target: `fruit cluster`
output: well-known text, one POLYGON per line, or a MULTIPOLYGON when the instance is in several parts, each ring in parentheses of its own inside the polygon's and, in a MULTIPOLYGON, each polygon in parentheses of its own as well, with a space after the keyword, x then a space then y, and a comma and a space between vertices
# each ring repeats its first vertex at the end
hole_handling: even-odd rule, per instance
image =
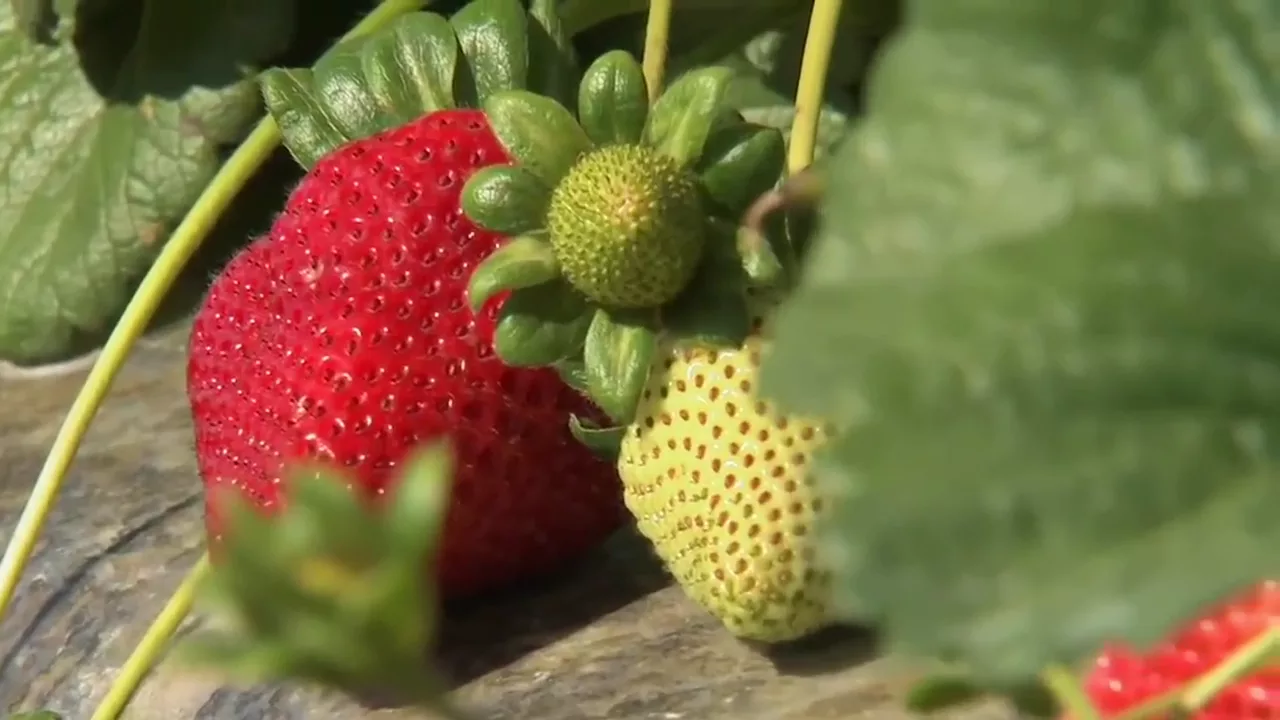
POLYGON ((779 181, 784 147, 779 131, 747 123, 721 101, 730 77, 722 68, 693 71, 652 100, 640 64, 626 53, 613 51, 580 74, 575 109, 512 82, 477 93, 483 109, 445 107, 325 152, 307 173, 270 229, 231 261, 213 283, 195 321, 190 341, 188 384, 212 550, 223 542, 227 493, 270 516, 290 505, 289 466, 316 459, 346 469, 358 495, 376 507, 393 494, 397 468, 418 445, 448 437, 455 456, 453 484, 433 580, 443 596, 456 598, 490 590, 556 569, 588 552, 621 526, 628 511, 687 592, 740 636, 774 642, 799 637, 828 623, 825 574, 818 568, 812 536, 822 504, 808 472, 811 456, 831 431, 821 420, 787 416, 757 398, 755 378, 768 343, 763 332, 775 295, 751 282, 736 249, 736 227, 748 204, 779 181))
MULTIPOLYGON (((724 101, 731 74, 718 66, 691 71, 664 88, 652 88, 637 60, 618 50, 599 57, 589 68, 538 82, 509 63, 490 73, 472 56, 472 92, 441 99, 414 118, 316 150, 314 132, 297 134, 294 156, 317 159, 269 231, 238 255, 212 284, 191 334, 188 383, 212 549, 223 541, 227 492, 270 516, 290 504, 289 465, 318 459, 347 469, 357 495, 384 511, 401 467, 415 447, 446 436, 453 446, 455 470, 433 581, 443 595, 456 598, 490 590, 557 569, 590 551, 631 519, 688 595, 738 636, 772 643, 799 638, 836 621, 814 535, 827 504, 811 470, 815 455, 838 430, 822 419, 788 414, 759 396, 758 374, 769 347, 769 321, 804 255, 804 234, 791 222, 769 223, 764 240, 739 228, 750 206, 780 181, 785 147, 779 131, 747 122, 724 101)), ((1098 661, 1086 688, 1101 712, 1115 715, 1179 689, 1276 624, 1278 587, 1266 582, 1242 599, 1195 622, 1150 654, 1110 647, 1098 661)), ((1204 720, 1279 716, 1280 684, 1266 668, 1232 687, 1196 716, 1204 720)), ((422 14, 411 21, 434 38, 433 51, 467 54, 468 46, 442 18, 422 14)), ((555 25, 535 16, 530 22, 556 41, 555 25)), ((437 90, 457 84, 450 74, 428 84, 437 90)), ((505 45, 533 48, 526 36, 505 45)))

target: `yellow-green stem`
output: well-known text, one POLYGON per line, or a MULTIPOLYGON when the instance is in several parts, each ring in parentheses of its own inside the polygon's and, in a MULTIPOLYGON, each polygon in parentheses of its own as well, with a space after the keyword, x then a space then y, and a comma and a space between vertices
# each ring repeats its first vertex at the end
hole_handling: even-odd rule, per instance
POLYGON ((1041 680, 1045 686, 1053 695, 1061 708, 1065 710, 1072 720, 1102 720, 1071 669, 1061 665, 1051 665, 1040 673, 1041 680))
POLYGON ((842 7, 842 0, 815 0, 806 39, 799 78, 796 99, 796 111, 791 131, 787 162, 788 174, 796 174, 813 163, 826 88, 826 82, 837 32, 837 28, 842 7))
POLYGON ((673 9, 673 0, 651 0, 646 28, 642 64, 644 76, 648 86, 649 100, 651 104, 660 94, 664 83, 668 55, 670 26, 673 9))
MULTIPOLYGON (((280 143, 279 131, 271 117, 266 116, 224 165, 169 239, 137 290, 99 355, 57 436, 0 561, 0 621, 4 617, 45 522, 85 433, 131 349, 154 315, 161 301, 217 220, 280 143)), ((347 38, 372 32, 400 15, 423 7, 428 0, 386 0, 347 34, 347 38)))
POLYGON ((1248 643, 1212 670, 1190 685, 1182 695, 1180 705, 1190 715, 1201 709, 1224 689, 1264 664, 1275 654, 1280 645, 1280 628, 1272 627, 1266 632, 1248 643))
POLYGON ((205 554, 191 570, 139 642, 113 682, 107 693, 92 715, 91 720, 115 720, 119 718, 146 676, 156 664, 191 609, 197 590, 209 571, 209 559, 205 554))

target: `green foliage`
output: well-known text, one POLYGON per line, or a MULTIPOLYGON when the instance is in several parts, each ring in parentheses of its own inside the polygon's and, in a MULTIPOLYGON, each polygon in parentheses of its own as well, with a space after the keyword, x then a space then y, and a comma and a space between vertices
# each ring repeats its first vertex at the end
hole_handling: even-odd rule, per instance
POLYGON ((1149 642, 1211 600, 1280 570, 1275 512, 1280 505, 1280 326, 1272 319, 1280 262, 1275 251, 1280 58, 1266 43, 1280 28, 1280 5, 1251 2, 986 2, 979 0, 920 0, 910 4, 908 25, 876 63, 866 117, 832 160, 820 231, 800 287, 778 316, 777 347, 765 367, 765 389, 790 409, 827 416, 846 430, 821 461, 820 478, 836 504, 824 538, 847 615, 879 621, 891 649, 954 661, 987 687, 1022 686, 1049 663, 1078 661, 1108 639, 1149 642))
POLYGON ((220 165, 217 146, 236 140, 259 111, 253 80, 244 72, 282 50, 290 35, 293 7, 283 0, 268 2, 194 0, 182 3, 149 3, 145 13, 127 3, 84 3, 56 16, 48 3, 0 3, 0 57, 5 58, 4 102, 0 109, 0 142, 6 149, 1 161, 6 191, 0 206, 0 359, 33 365, 83 350, 108 330, 161 244, 220 165), (25 32, 32 32, 46 43, 35 43, 25 32))
POLYGON ((285 145, 303 167, 312 167, 317 160, 343 144, 403 124, 431 111, 456 107, 477 107, 497 92, 527 89, 553 94, 557 88, 577 83, 576 66, 568 56, 570 48, 558 46, 552 36, 560 31, 551 25, 553 18, 526 10, 518 0, 473 0, 450 18, 435 13, 421 12, 403 16, 382 31, 338 45, 307 69, 271 69, 262 75, 263 94, 269 111, 279 124, 285 145), (537 68, 530 67, 533 58, 543 63, 537 68))
POLYGON ((443 701, 444 685, 425 658, 435 632, 437 601, 429 578, 446 512, 452 463, 447 448, 434 446, 411 457, 382 509, 371 507, 371 500, 358 496, 346 478, 327 469, 304 469, 293 474, 290 506, 275 518, 264 518, 234 494, 227 497, 230 520, 218 560, 201 593, 214 622, 179 647, 185 662, 215 668, 240 681, 257 682, 286 678, 315 681, 356 694, 372 692, 439 712, 452 712, 443 701))
MULTIPOLYGON (((484 105, 495 133, 513 159, 513 168, 480 173, 469 180, 463 194, 463 209, 473 222, 493 230, 520 228, 519 246, 491 256, 472 273, 470 304, 479 307, 499 292, 508 291, 495 341, 496 352, 506 363, 520 366, 580 363, 584 389, 620 426, 629 423, 663 332, 695 344, 736 345, 749 333, 750 318, 745 295, 748 279, 736 249, 736 223, 757 195, 780 181, 784 147, 778 130, 745 123, 722 101, 735 73, 720 65, 689 71, 669 84, 650 106, 636 60, 625 53, 605 53, 583 75, 574 109, 526 91, 496 92, 484 105), (635 197, 637 207, 654 211, 641 219, 618 215, 618 193, 635 197), (649 169, 668 166, 676 170, 648 173, 649 169), (641 238, 632 228, 654 233, 641 238), (639 138, 619 145, 618 137, 639 138), (623 191, 610 183, 627 182, 623 191)), ((587 439, 587 428, 577 424, 575 432, 587 439)), ((615 433, 593 436, 611 442, 615 433)))

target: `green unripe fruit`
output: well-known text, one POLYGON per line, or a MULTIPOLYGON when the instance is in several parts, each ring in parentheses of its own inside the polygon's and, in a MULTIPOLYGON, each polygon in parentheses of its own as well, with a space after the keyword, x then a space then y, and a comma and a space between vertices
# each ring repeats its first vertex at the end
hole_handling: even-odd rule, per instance
POLYGON ((552 193, 547 220, 550 240, 565 278, 588 298, 610 308, 643 308, 659 306, 675 298, 690 281, 704 253, 704 218, 697 178, 670 158, 650 148, 632 145, 615 145, 597 149, 581 157, 552 193))

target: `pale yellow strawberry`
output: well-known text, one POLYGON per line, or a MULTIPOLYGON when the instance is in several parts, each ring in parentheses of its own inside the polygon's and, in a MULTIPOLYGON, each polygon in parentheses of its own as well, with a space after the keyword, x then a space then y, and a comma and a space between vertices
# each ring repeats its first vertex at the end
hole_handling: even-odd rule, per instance
POLYGON ((697 350, 665 348, 650 375, 638 412, 621 445, 619 467, 627 506, 637 519, 638 526, 685 591, 737 636, 771 643, 799 638, 827 624, 829 577, 815 564, 814 523, 823 506, 810 471, 813 452, 828 438, 830 430, 821 421, 783 415, 758 398, 756 386, 764 341, 757 333, 738 350, 697 350))

